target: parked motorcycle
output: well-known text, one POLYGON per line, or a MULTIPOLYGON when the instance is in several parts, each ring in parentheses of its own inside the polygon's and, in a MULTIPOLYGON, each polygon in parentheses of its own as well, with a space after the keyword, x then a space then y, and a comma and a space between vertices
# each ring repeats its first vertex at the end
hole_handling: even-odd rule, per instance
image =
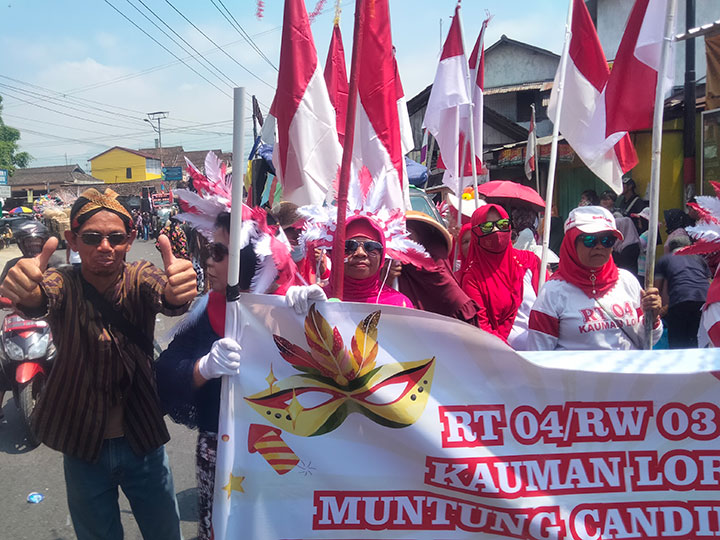
MULTIPOLYGON (((30 419, 38 397, 43 388, 56 354, 56 349, 52 341, 52 334, 47 321, 26 319, 17 312, 10 312, 4 319, 0 336, 0 368, 3 372, 3 390, 9 386, 13 393, 16 405, 20 411, 22 420, 26 428, 29 443, 34 447, 40 443, 31 430, 30 419)), ((48 229, 37 220, 27 220, 16 227, 13 232, 23 257, 35 257, 40 253, 44 244, 50 236, 48 229)), ((10 268, 21 259, 17 258, 7 262, 0 279, 4 279, 10 268)), ((12 304, 9 299, 0 297, 0 309, 12 309, 12 304)), ((51 266, 57 265, 57 261, 50 260, 51 266)))
MULTIPOLYGON (((1 351, 3 358, 0 365, 5 377, 10 383, 15 402, 26 430, 29 444, 36 447, 40 442, 31 430, 30 419, 38 397, 44 386, 56 354, 56 349, 52 340, 52 334, 48 323, 43 320, 27 320, 16 312, 7 314, 2 324, 2 332, 0 336, 1 351)), ((0 298, 0 307, 7 307, 4 301, 0 298)))

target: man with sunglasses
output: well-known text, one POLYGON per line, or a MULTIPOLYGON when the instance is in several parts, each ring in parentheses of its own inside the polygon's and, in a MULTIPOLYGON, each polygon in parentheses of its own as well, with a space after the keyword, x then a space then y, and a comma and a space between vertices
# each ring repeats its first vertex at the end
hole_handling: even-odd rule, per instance
POLYGON ((611 213, 602 206, 586 206, 572 210, 565 224, 565 235, 560 251, 559 269, 540 291, 530 314, 528 345, 531 350, 596 350, 600 349, 619 350, 644 349, 646 339, 644 325, 645 316, 653 319, 652 343, 659 341, 662 330, 658 314, 662 303, 656 287, 643 291, 634 275, 616 266, 612 258, 612 247, 623 238, 611 213))
POLYGON ((47 317, 58 352, 56 362, 33 413, 33 428, 40 441, 63 453, 68 505, 77 539, 123 538, 118 501, 118 486, 125 492, 144 538, 181 539, 173 482, 164 445, 169 439, 158 397, 152 364, 154 324, 158 312, 170 316, 183 314, 196 293, 196 276, 190 262, 173 257, 167 236, 160 239, 164 271, 145 261, 124 262, 137 233, 130 213, 110 188, 103 194, 91 188, 78 197, 71 211, 71 230, 64 233, 69 246, 80 254, 81 266, 46 271, 48 259, 57 247, 57 239, 47 240, 39 256, 18 262, 0 286, 0 293, 12 300, 26 315, 47 317))

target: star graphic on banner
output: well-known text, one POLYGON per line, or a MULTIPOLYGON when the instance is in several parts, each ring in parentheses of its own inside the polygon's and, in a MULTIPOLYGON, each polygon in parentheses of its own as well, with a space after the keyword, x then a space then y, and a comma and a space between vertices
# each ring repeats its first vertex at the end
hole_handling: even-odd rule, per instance
POLYGON ((246 477, 242 476, 234 476, 231 472, 229 481, 222 489, 227 492, 227 496, 229 500, 232 490, 244 493, 244 488, 243 490, 242 483, 246 477))

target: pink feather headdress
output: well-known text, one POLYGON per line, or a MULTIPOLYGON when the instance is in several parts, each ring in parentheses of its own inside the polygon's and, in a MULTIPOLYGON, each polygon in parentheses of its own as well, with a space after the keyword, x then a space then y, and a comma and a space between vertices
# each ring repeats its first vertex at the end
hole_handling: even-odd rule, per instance
MULTIPOLYGON (((386 245, 386 257, 421 268, 432 267, 433 261, 422 245, 410 239, 405 226, 405 215, 400 209, 390 210, 382 208, 376 212, 361 210, 348 210, 347 217, 360 215, 365 216, 375 223, 384 233, 386 245)), ((337 210, 335 206, 304 206, 297 210, 306 220, 300 242, 305 252, 316 248, 331 249, 336 228, 337 210)))
MULTIPOLYGON (((262 208, 252 208, 242 203, 242 226, 240 238, 240 250, 251 244, 257 258, 258 266, 252 281, 250 292, 265 293, 273 283, 277 283, 280 292, 284 292, 289 286, 294 284, 297 269, 290 255, 291 247, 281 228, 267 224, 267 213, 262 208)), ((230 212, 232 203, 231 191, 226 181, 226 165, 212 152, 208 152, 205 161, 205 175, 201 172, 186 158, 188 172, 198 193, 185 189, 180 189, 173 191, 183 212, 174 216, 198 230, 207 240, 212 241, 216 218, 222 212, 230 212)))
POLYGON ((710 182, 717 196, 697 196, 696 201, 687 205, 694 209, 700 217, 695 226, 686 227, 686 233, 695 241, 692 245, 680 249, 677 253, 686 254, 696 254, 703 255, 711 267, 717 266, 720 260, 720 182, 710 182))

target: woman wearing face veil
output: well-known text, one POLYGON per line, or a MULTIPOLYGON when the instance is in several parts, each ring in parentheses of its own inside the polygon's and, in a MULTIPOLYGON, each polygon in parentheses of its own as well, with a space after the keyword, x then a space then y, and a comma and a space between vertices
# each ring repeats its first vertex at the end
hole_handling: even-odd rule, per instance
POLYGON ((494 204, 488 204, 477 209, 473 214, 471 221, 471 238, 467 260, 467 269, 462 278, 462 289, 481 307, 478 313, 479 327, 501 338, 514 348, 520 350, 525 349, 529 316, 531 308, 536 298, 540 272, 541 261, 534 253, 513 248, 511 241, 511 227, 508 214, 502 207, 494 204))

